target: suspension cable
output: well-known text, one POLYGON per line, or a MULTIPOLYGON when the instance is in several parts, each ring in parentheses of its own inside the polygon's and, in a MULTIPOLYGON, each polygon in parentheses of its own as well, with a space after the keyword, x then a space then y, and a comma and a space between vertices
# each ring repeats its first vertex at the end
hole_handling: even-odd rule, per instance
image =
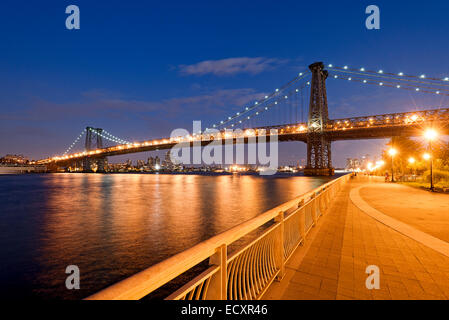
POLYGON ((375 77, 387 79, 393 79, 399 81, 410 82, 433 85, 449 87, 449 84, 441 83, 439 82, 449 82, 449 76, 441 79, 433 77, 427 77, 424 75, 419 76, 406 75, 401 72, 397 74, 386 72, 379 70, 378 72, 366 70, 363 68, 359 69, 355 69, 349 68, 346 66, 342 68, 340 67, 328 67, 328 69, 337 72, 361 75, 371 77, 375 77), (413 79, 420 79, 418 80, 411 80, 413 79), (427 80, 433 80, 431 81, 425 81, 427 80))
POLYGON ((370 79, 363 78, 357 77, 346 77, 334 74, 332 78, 336 79, 359 82, 366 84, 371 84, 375 85, 395 88, 399 89, 408 90, 419 92, 430 93, 440 95, 449 96, 449 93, 443 92, 441 91, 449 91, 449 90, 445 89, 441 89, 423 86, 420 86, 408 84, 398 84, 398 82, 384 81, 380 82, 370 79))
POLYGON ((86 132, 86 129, 83 129, 83 130, 72 143, 66 150, 63 155, 64 156, 72 150, 72 149, 76 144, 82 137, 86 132))
MULTIPOLYGON (((264 98, 259 100, 255 102, 253 106, 247 107, 243 110, 241 112, 237 112, 234 116, 230 116, 225 120, 223 120, 218 123, 212 125, 213 128, 222 127, 229 124, 234 121, 250 112, 251 112, 260 107, 269 103, 272 104, 270 101, 282 95, 283 91, 290 86, 298 81, 303 79, 310 74, 310 71, 306 71, 300 73, 294 78, 279 88, 278 88, 270 94, 265 96, 264 98)), ((206 132, 207 130, 210 128, 206 128, 206 132)), ((247 119, 248 120, 251 118, 247 119)))

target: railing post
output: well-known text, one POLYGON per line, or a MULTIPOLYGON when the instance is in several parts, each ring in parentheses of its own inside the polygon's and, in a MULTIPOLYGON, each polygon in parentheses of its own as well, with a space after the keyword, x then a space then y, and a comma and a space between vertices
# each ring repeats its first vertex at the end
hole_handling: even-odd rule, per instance
POLYGON ((212 277, 210 283, 207 295, 207 300, 227 300, 227 247, 225 243, 216 249, 216 253, 210 257, 209 262, 210 265, 216 265, 220 267, 219 271, 212 277))
POLYGON ((317 204, 319 207, 319 195, 317 198, 316 194, 314 194, 312 199, 311 208, 311 213, 313 221, 313 226, 314 228, 317 222, 317 204))
POLYGON ((302 201, 298 204, 298 208, 301 208, 299 212, 298 211, 299 219, 299 233, 301 238, 300 242, 300 246, 304 244, 306 235, 305 234, 305 220, 307 207, 304 207, 304 200, 300 200, 302 201))
POLYGON ((285 265, 284 244, 284 213, 282 210, 275 219, 275 222, 279 224, 279 237, 277 237, 276 242, 276 260, 280 271, 276 278, 277 281, 279 281, 284 277, 285 271, 285 265))

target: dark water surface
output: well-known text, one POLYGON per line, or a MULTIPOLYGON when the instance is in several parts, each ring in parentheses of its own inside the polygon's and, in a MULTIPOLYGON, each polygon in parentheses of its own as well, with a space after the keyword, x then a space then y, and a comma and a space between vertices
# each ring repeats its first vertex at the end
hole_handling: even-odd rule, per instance
POLYGON ((47 174, 43 175, 18 175, 0 176, 0 297, 12 298, 73 299, 83 298, 103 288, 232 227, 320 185, 330 179, 287 175, 264 177, 256 175, 191 175, 147 174, 47 174), (67 290, 65 286, 65 270, 68 265, 78 265, 81 275, 81 290, 67 290))

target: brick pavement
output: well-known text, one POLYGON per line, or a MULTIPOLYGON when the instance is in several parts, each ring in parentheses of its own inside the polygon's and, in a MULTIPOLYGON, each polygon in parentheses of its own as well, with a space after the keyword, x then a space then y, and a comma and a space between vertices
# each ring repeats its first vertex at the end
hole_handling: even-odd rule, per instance
POLYGON ((350 190, 364 183, 369 183, 366 179, 356 178, 343 187, 323 217, 309 235, 304 246, 298 248, 288 263, 284 279, 280 282, 275 282, 265 294, 264 299, 420 299, 449 299, 449 258, 412 239, 405 236, 367 215, 352 203, 349 197, 350 190), (368 265, 377 265, 380 270, 380 289, 368 290, 364 284, 368 275, 364 272, 368 265))

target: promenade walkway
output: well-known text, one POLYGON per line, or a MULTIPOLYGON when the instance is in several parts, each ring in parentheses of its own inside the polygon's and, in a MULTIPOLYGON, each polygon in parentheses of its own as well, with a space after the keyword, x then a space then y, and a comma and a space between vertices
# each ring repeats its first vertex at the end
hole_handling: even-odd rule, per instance
POLYGON ((287 264, 286 272, 282 281, 273 283, 262 299, 449 299, 449 195, 435 194, 401 185, 382 182, 379 178, 357 177, 343 187, 322 218, 309 234, 304 245, 297 250, 287 264), (377 265, 380 270, 380 289, 366 289, 365 281, 368 276, 365 268, 370 265, 377 265))

